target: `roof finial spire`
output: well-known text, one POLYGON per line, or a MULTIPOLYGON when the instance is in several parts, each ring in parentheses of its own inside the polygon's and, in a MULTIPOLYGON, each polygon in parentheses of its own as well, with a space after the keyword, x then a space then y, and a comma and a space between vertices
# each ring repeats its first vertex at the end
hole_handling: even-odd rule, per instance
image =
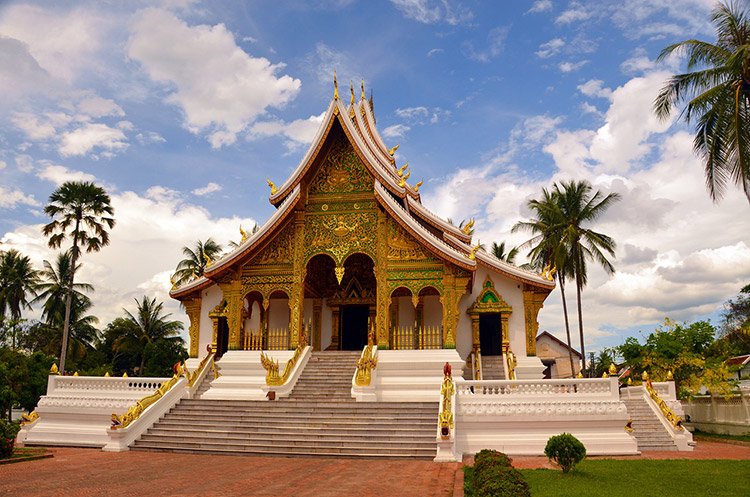
POLYGON ((364 89, 364 80, 362 77, 361 84, 361 100, 366 100, 365 90, 364 89))
POLYGON ((337 82, 337 79, 336 70, 334 70, 334 89, 335 87, 334 96, 334 100, 338 100, 339 98, 337 82))
POLYGON ((353 80, 350 80, 350 84, 351 98, 350 102, 351 104, 355 104, 355 96, 353 88, 353 80))

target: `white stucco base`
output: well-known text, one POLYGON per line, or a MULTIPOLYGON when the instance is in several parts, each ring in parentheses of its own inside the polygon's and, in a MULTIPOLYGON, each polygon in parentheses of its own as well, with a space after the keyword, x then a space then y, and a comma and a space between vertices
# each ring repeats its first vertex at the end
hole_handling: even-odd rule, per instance
POLYGON ((455 349, 440 349, 436 350, 378 350, 378 364, 376 370, 376 376, 371 383, 375 388, 375 394, 378 401, 385 402, 435 402, 439 400, 440 388, 443 378, 443 369, 446 362, 451 364, 453 377, 460 377, 463 373, 464 362, 455 349))

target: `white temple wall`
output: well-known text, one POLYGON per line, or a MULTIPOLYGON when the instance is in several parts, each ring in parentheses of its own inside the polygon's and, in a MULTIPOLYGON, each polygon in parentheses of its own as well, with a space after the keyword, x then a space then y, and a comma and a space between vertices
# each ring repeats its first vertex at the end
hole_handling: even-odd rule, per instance
POLYGON ((223 297, 223 293, 220 287, 216 283, 208 288, 202 291, 199 334, 199 341, 198 352, 201 358, 205 353, 207 345, 211 344, 213 340, 213 325, 212 321, 208 315, 210 311, 214 309, 221 301, 223 297))
POLYGON ((412 302, 411 296, 403 296, 401 297, 397 297, 398 304, 399 318, 398 326, 410 327, 414 327, 416 320, 416 312, 412 302))
POLYGON ((466 311, 475 301, 482 291, 484 282, 488 273, 497 292, 512 309, 509 319, 509 337, 511 350, 517 355, 522 356, 526 355, 524 312, 522 283, 490 270, 478 264, 475 275, 471 294, 465 294, 459 302, 460 317, 457 328, 457 348, 462 358, 466 358, 471 351, 472 345, 472 339, 471 320, 466 311))
POLYGON ((256 300, 251 305, 248 310, 249 317, 245 321, 245 330, 247 331, 251 330, 256 331, 260 329, 261 321, 261 306, 260 302, 256 300))
POLYGON ((286 298, 273 298, 269 299, 269 330, 282 329, 289 329, 289 324, 290 312, 288 303, 290 299, 286 298))
POLYGON ((325 350, 332 342, 332 309, 327 304, 327 298, 322 298, 321 321, 321 350, 325 350))
POLYGON ((423 298, 424 312, 423 323, 425 327, 438 327, 442 325, 442 306, 439 295, 430 295, 423 298))

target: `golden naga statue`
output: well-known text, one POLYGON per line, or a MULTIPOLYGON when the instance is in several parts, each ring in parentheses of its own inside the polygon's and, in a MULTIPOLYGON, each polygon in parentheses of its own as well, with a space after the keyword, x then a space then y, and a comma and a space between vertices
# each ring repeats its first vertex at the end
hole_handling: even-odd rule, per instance
POLYGON ((415 185, 414 186, 414 191, 417 192, 418 192, 419 187, 422 186, 424 180, 422 179, 415 185))
POLYGON ((549 281, 552 281, 556 272, 556 268, 554 267, 553 266, 550 270, 550 265, 548 265, 543 268, 541 275, 544 278, 549 281))
POLYGON ((399 148, 400 144, 399 142, 397 145, 392 148, 388 151, 391 156, 393 156, 396 150, 399 148))
POLYGON ((469 235, 470 235, 471 231, 474 226, 475 222, 475 218, 471 218, 465 225, 462 230, 464 234, 469 235))
POLYGON ((241 236, 241 243, 246 241, 248 237, 248 235, 246 231, 242 229, 242 227, 240 223, 239 229, 241 236))
POLYGON ((481 245, 481 243, 478 239, 478 244, 472 249, 468 257, 471 260, 475 260, 476 258, 475 254, 480 247, 481 245))
POLYGON ((270 177, 267 176, 267 181, 268 185, 271 189, 271 193, 272 195, 276 194, 278 190, 277 189, 274 183, 270 181, 270 177))

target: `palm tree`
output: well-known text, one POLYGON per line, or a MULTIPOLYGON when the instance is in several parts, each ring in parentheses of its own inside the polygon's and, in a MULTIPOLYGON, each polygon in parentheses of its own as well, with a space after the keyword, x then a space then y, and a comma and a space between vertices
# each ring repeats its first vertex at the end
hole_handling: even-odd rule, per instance
POLYGON ((518 247, 511 248, 506 254, 505 249, 505 243, 503 240, 499 245, 495 242, 492 243, 491 250, 492 254, 497 258, 502 261, 506 262, 513 265, 518 253, 518 247))
MULTIPOLYGON (((48 260, 43 260, 44 268, 39 274, 45 282, 38 284, 38 296, 32 301, 32 305, 43 301, 41 319, 49 324, 56 322, 62 325, 64 317, 67 294, 67 284, 70 279, 71 259, 69 252, 59 253, 54 267, 48 260)), ((91 304, 90 299, 82 292, 94 292, 94 287, 87 283, 75 282, 73 286, 73 298, 89 303, 87 309, 91 304)), ((75 270, 81 269, 80 263, 75 270)))
POLYGON ((64 373, 69 331, 75 272, 78 266, 77 262, 81 254, 81 249, 85 248, 87 252, 97 252, 110 242, 107 228, 112 229, 116 223, 113 218, 114 210, 110 205, 111 201, 104 189, 89 182, 66 182, 50 195, 48 204, 44 209, 45 213, 53 218, 52 222, 44 226, 42 231, 45 236, 49 236, 48 245, 52 248, 59 248, 68 237, 72 238, 70 273, 67 289, 66 303, 60 359, 60 370, 64 373))
POLYGON ((594 231, 584 226, 598 219, 613 203, 620 199, 620 195, 614 192, 605 196, 598 190, 591 196, 592 186, 586 181, 572 181, 568 183, 554 184, 554 194, 564 221, 559 231, 561 235, 560 244, 567 252, 567 261, 565 266, 566 278, 571 273, 576 283, 579 332, 583 371, 586 367, 583 324, 581 306, 581 293, 588 280, 587 261, 592 260, 600 264, 609 275, 616 271, 604 253, 614 257, 616 244, 612 237, 594 231))
MULTIPOLYGON (((30 301, 26 299, 28 295, 35 296, 39 281, 39 274, 31 265, 30 258, 23 255, 15 249, 11 249, 6 252, 0 252, 0 316, 4 319, 7 311, 9 311, 11 319, 16 321, 20 320, 23 308, 31 309, 30 301)), ((13 326, 13 348, 16 348, 16 326, 13 326)))
POLYGON ((668 46, 658 56, 657 61, 663 60, 675 52, 687 53, 687 73, 673 76, 661 90, 654 104, 655 113, 659 118, 666 119, 676 104, 688 102, 681 115, 689 123, 695 119, 694 149, 705 162, 706 185, 713 200, 717 201, 722 197, 728 180, 741 187, 750 203, 750 23, 747 12, 739 7, 739 3, 730 2, 718 5, 710 17, 716 29, 717 40, 715 44, 692 39, 668 46))
POLYGON ((175 277, 175 284, 180 285, 187 282, 193 278, 202 276, 207 266, 215 257, 221 253, 222 247, 215 242, 211 237, 204 242, 198 240, 195 245, 194 249, 187 247, 183 247, 183 254, 187 257, 179 262, 176 268, 175 277))
POLYGON ((121 330, 122 335, 115 340, 113 348, 116 351, 140 351, 141 360, 138 376, 142 376, 144 366, 146 345, 160 339, 185 343, 179 334, 183 329, 182 321, 168 320, 171 314, 162 315, 163 309, 163 303, 156 303, 156 297, 150 300, 144 295, 141 302, 136 299, 137 309, 135 316, 127 310, 123 309, 126 315, 122 323, 124 329, 121 330))
POLYGON ((572 278, 572 273, 565 248, 561 244, 561 237, 559 231, 564 224, 564 216, 558 205, 556 196, 545 188, 542 188, 542 200, 531 199, 526 206, 535 213, 536 219, 526 222, 519 222, 514 225, 511 231, 516 232, 520 230, 528 231, 534 234, 532 238, 520 246, 522 248, 531 247, 529 268, 539 271, 546 267, 555 269, 555 274, 560 288, 564 317, 571 372, 571 376, 575 374, 569 319, 565 294, 565 281, 572 278))

